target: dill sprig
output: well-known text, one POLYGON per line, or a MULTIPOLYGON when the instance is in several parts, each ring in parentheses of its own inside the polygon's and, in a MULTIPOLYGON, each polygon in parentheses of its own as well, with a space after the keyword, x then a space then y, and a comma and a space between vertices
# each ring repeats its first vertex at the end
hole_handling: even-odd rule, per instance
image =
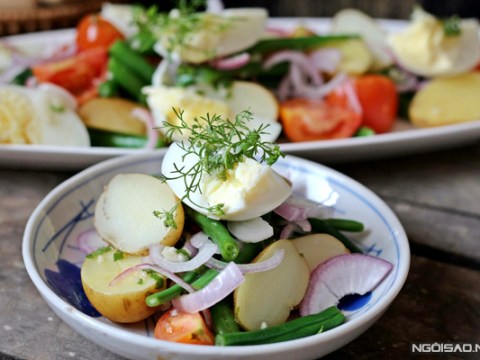
MULTIPOLYGON (((178 143, 179 147, 184 151, 184 155, 179 160, 179 164, 175 163, 171 176, 162 175, 163 181, 183 179, 186 191, 181 201, 186 199, 213 215, 220 216, 224 213, 222 203, 207 207, 195 204, 191 198, 191 194, 202 191, 202 179, 205 174, 217 177, 222 180, 227 180, 228 170, 233 170, 237 164, 243 162, 247 158, 255 159, 270 166, 274 164, 279 158, 284 156, 278 145, 270 142, 262 141, 262 135, 267 134, 268 124, 263 124, 254 130, 247 126, 247 122, 252 120, 253 116, 250 111, 244 111, 236 115, 234 122, 217 115, 207 115, 193 120, 192 124, 187 123, 183 117, 183 111, 173 109, 179 120, 179 124, 164 123, 167 138, 171 138, 177 132, 181 134, 185 132, 190 133, 188 141, 178 143), (194 155, 199 159, 192 167, 186 167, 183 162, 188 155, 194 155)), ((173 219, 173 213, 179 205, 168 211, 157 211, 153 214, 161 219, 173 219)))
POLYGON ((210 50, 200 49, 192 45, 192 38, 202 32, 206 32, 213 35, 225 30, 232 25, 230 21, 215 14, 202 12, 198 10, 205 6, 205 0, 178 0, 176 6, 176 8, 169 12, 159 12, 158 6, 154 5, 146 9, 142 7, 135 7, 133 15, 133 20, 138 28, 139 32, 147 35, 152 36, 161 42, 170 57, 176 50, 187 49, 205 52, 210 57, 214 56, 213 49, 210 50))

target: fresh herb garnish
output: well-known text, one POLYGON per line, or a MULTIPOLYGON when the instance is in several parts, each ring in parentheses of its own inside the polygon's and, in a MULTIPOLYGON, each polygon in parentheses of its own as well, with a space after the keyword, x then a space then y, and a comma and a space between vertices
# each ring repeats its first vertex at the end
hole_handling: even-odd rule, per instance
MULTIPOLYGON (((185 152, 178 164, 174 164, 174 175, 170 177, 162 175, 164 181, 180 179, 184 180, 186 187, 186 191, 180 201, 187 199, 194 204, 190 194, 201 191, 202 179, 205 174, 225 180, 229 170, 233 170, 238 163, 242 162, 247 158, 259 157, 259 162, 272 166, 284 154, 280 151, 280 147, 276 144, 262 140, 261 136, 267 133, 268 124, 263 124, 255 129, 251 129, 245 124, 253 118, 251 111, 244 111, 236 115, 234 122, 217 115, 211 116, 207 113, 204 117, 194 119, 190 126, 183 118, 183 111, 173 109, 179 120, 178 125, 165 122, 166 137, 171 139, 174 133, 189 133, 189 141, 177 144, 185 152), (183 163, 185 157, 194 154, 199 160, 191 167, 187 169, 183 163)), ((164 219, 166 226, 171 226, 174 221, 174 213, 178 204, 174 208, 166 211, 155 211, 154 215, 160 219, 164 219)), ((211 214, 218 216, 223 215, 223 203, 207 207, 195 204, 211 214)))
POLYGON ((114 256, 114 261, 122 260, 124 257, 124 253, 120 250, 118 250, 114 253, 113 258, 114 256))
POLYGON ((106 247, 102 247, 96 250, 91 253, 86 255, 86 258, 93 259, 111 250, 111 247, 109 246, 104 246, 106 247))
POLYGON ((441 20, 441 22, 443 26, 444 32, 447 37, 453 36, 457 36, 461 34, 461 19, 456 15, 446 19, 441 20))
POLYGON ((49 105, 51 111, 52 110, 54 112, 60 113, 65 111, 66 110, 64 105, 62 104, 57 104, 53 103, 49 105))
POLYGON ((164 284, 164 280, 162 276, 159 275, 156 271, 149 269, 144 269, 143 271, 151 278, 156 282, 155 288, 158 289, 162 288, 164 284))
MULTIPOLYGON (((205 6, 205 0, 178 0, 176 8, 168 13, 158 12, 158 7, 154 5, 146 9, 142 7, 135 7, 133 14, 134 22, 138 28, 138 31, 148 37, 152 37, 161 40, 162 44, 169 55, 180 49, 185 49, 205 51, 204 49, 200 49, 193 45, 192 39, 199 34, 200 31, 210 33, 214 35, 227 29, 230 25, 230 21, 212 13, 199 12, 199 9, 205 6)), ((215 54, 208 54, 212 56, 215 54)))

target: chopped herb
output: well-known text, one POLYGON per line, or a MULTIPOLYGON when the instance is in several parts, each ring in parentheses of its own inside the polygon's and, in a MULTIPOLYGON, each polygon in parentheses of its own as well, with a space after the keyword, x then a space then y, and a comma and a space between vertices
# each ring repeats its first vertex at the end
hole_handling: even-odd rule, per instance
POLYGON ((149 277, 153 279, 156 283, 155 288, 158 289, 162 288, 164 284, 164 280, 162 276, 159 275, 156 271, 149 269, 145 269, 142 271, 146 272, 149 277))
POLYGON ((114 261, 116 261, 120 260, 124 258, 124 253, 122 251, 118 250, 114 253, 113 257, 114 255, 114 261))
POLYGON ((142 278, 139 278, 137 282, 138 285, 143 285, 144 281, 142 278))
POLYGON ((54 112, 60 113, 65 111, 66 110, 64 105, 63 104, 59 104, 51 103, 49 107, 54 112))
POLYGON ((185 249, 181 248, 182 249, 177 249, 176 252, 178 254, 180 254, 184 256, 188 259, 190 259, 190 255, 185 249))
POLYGON ((461 19, 456 15, 446 19, 441 20, 443 26, 444 32, 447 37, 454 36, 459 36, 461 33, 461 19))
POLYGON ((98 249, 87 255, 86 254, 86 258, 93 259, 111 250, 111 248, 110 246, 106 246, 98 249))

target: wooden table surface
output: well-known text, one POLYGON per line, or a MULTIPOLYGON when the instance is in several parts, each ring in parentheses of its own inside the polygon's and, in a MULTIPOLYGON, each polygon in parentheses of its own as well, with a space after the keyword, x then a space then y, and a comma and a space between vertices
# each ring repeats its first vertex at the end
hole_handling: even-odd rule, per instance
MULTIPOLYGON (((412 254, 411 269, 403 290, 380 320, 364 334, 345 347, 325 358, 330 359, 405 359, 410 357, 411 344, 418 342, 462 342, 480 345, 480 142, 457 149, 411 156, 353 163, 331 164, 329 165, 359 181, 374 191, 389 204, 404 225, 411 244, 412 254)), ((24 268, 21 252, 22 235, 29 215, 44 196, 57 185, 72 175, 72 173, 4 169, 0 169, 0 253, 2 257, 0 272, 0 359, 20 359, 37 360, 68 359, 111 360, 120 358, 78 335, 58 318, 42 299, 24 268)), ((478 358, 478 354, 454 353, 452 358, 478 358)))

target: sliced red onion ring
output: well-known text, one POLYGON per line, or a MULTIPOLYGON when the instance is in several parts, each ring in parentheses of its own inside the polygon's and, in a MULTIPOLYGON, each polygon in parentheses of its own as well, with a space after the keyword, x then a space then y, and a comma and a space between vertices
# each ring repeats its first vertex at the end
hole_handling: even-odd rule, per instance
POLYGON ((227 58, 218 59, 214 61, 211 62, 211 65, 215 68, 219 70, 234 70, 240 68, 244 66, 249 62, 250 58, 250 54, 246 53, 240 53, 240 54, 227 58))
POLYGON ((280 239, 289 239, 292 235, 295 229, 295 227, 293 223, 288 223, 290 224, 285 225, 282 230, 280 234, 280 239))
POLYGON ((319 71, 330 73, 334 73, 338 66, 342 58, 342 54, 340 50, 333 48, 329 48, 327 47, 316 50, 312 52, 308 55, 311 62, 319 71))
POLYGON ((287 220, 290 221, 304 220, 310 217, 321 218, 330 217, 333 213, 333 208, 324 205, 310 200, 306 198, 293 194, 282 204, 274 210, 275 213, 287 220))
POLYGON ((359 100, 356 92, 354 88, 351 80, 348 80, 344 82, 343 89, 345 92, 345 94, 351 107, 357 114, 362 115, 363 111, 361 104, 359 100))
POLYGON ((273 227, 266 221, 260 217, 249 220, 241 221, 230 221, 227 223, 227 227, 231 234, 236 238, 241 241, 249 243, 256 243, 272 237, 274 233, 273 227))
POLYGON ((207 285, 202 289, 190 294, 180 296, 172 301, 172 305, 179 310, 190 313, 195 313, 207 309, 220 301, 226 297, 231 293, 243 282, 244 278, 243 274, 235 263, 231 262, 207 285))
POLYGON ((158 140, 158 131, 155 126, 155 122, 153 116, 148 110, 139 107, 133 109, 131 113, 132 116, 142 121, 146 125, 147 133, 148 142, 144 145, 146 149, 153 149, 156 147, 158 140))
POLYGON ((323 79, 320 74, 319 71, 310 60, 306 54, 302 52, 289 50, 284 50, 276 53, 271 56, 264 62, 263 66, 266 70, 270 68, 277 64, 284 62, 290 62, 291 66, 295 66, 304 74, 311 80, 312 85, 319 85, 323 83, 323 79))
POLYGON ((196 256, 191 259, 187 261, 181 262, 177 262, 168 260, 163 256, 159 252, 155 245, 150 248, 150 256, 154 263, 154 264, 159 266, 171 272, 176 273, 190 271, 198 268, 205 263, 216 253, 217 249, 217 245, 212 243, 208 244, 208 243, 202 246, 199 250, 196 256))
MULTIPOLYGON (((269 258, 263 261, 254 263, 244 264, 237 264, 238 267, 243 274, 249 273, 253 273, 266 271, 274 268, 280 264, 283 259, 284 255, 284 249, 280 249, 275 251, 273 255, 269 258)), ((212 257, 206 264, 209 267, 217 270, 221 270, 225 269, 228 265, 228 263, 223 262, 212 257)))
POLYGON ((77 244, 80 250, 86 254, 89 254, 101 247, 109 245, 100 237, 95 229, 91 229, 86 231, 85 231, 80 234, 77 239, 77 244))
POLYGON ((140 270, 152 270, 157 272, 163 276, 171 280, 180 286, 187 291, 191 293, 195 292, 195 289, 191 285, 186 282, 180 277, 169 271, 158 266, 146 263, 144 263, 126 269, 116 276, 109 284, 109 286, 114 286, 117 282, 126 277, 130 274, 134 273, 140 270))
POLYGON ((337 305, 340 299, 346 295, 357 294, 362 295, 376 288, 390 272, 394 266, 390 262, 376 257, 360 254, 346 254, 336 256, 320 264, 311 274, 310 281, 304 298, 300 306, 300 315, 305 316, 311 314, 317 313, 331 306, 337 305))

